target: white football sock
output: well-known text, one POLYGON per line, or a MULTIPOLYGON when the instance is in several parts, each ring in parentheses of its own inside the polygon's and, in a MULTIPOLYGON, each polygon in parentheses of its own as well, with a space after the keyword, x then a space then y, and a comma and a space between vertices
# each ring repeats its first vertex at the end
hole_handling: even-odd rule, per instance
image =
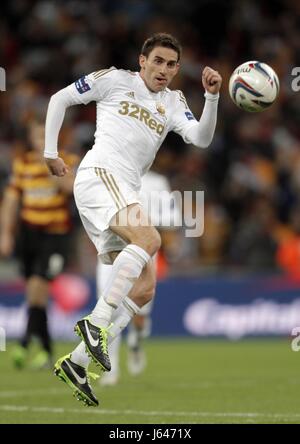
POLYGON ((112 307, 117 308, 123 300, 129 293, 135 282, 139 277, 144 267, 150 259, 149 255, 146 251, 134 244, 128 244, 117 257, 114 262, 111 273, 102 295, 90 316, 90 322, 95 325, 101 327, 107 327, 111 319, 113 310, 108 307, 112 307))
POLYGON ((100 296, 96 305, 96 306, 91 314, 89 319, 91 323, 99 327, 102 327, 107 328, 110 323, 113 313, 115 310, 111 305, 107 304, 103 296, 100 296))
POLYGON ((124 330, 135 314, 139 312, 140 308, 129 298, 126 296, 122 303, 119 307, 114 313, 112 319, 112 325, 109 329, 108 340, 108 344, 111 344, 118 335, 124 330))
POLYGON ((119 375, 119 350, 120 348, 122 335, 120 333, 119 335, 115 337, 113 341, 109 344, 108 349, 111 365, 111 371, 107 374, 113 374, 117 376, 119 375))
POLYGON ((87 369, 91 360, 91 359, 86 352, 86 346, 84 342, 82 341, 74 350, 71 354, 71 361, 87 369))

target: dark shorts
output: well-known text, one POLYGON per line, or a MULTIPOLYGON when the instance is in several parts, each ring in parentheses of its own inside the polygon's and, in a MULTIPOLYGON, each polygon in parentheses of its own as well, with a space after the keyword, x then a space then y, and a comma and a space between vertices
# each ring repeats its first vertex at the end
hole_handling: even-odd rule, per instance
POLYGON ((21 270, 25 277, 28 278, 33 275, 39 276, 49 280, 53 279, 64 270, 67 260, 68 255, 70 234, 50 234, 43 231, 32 228, 25 225, 20 226, 19 238, 17 244, 17 256, 21 265, 21 270))

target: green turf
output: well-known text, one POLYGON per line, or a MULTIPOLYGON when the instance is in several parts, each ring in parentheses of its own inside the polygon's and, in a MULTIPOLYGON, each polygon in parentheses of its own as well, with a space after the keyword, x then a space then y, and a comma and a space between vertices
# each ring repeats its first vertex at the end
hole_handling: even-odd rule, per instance
MULTIPOLYGON (((97 408, 86 408, 72 397, 70 389, 49 371, 35 372, 28 370, 17 371, 12 368, 9 355, 10 345, 7 352, 0 352, 0 375, 1 381, 0 404, 0 423, 112 423, 117 424, 158 423, 300 423, 300 353, 292 352, 289 340, 246 340, 241 342, 189 340, 150 340, 146 346, 149 364, 145 373, 136 379, 127 374, 125 363, 125 348, 122 349, 123 372, 119 386, 102 388, 95 382, 93 383, 101 405, 97 408)), ((73 344, 61 344, 56 346, 56 354, 59 356, 71 350, 73 344)))

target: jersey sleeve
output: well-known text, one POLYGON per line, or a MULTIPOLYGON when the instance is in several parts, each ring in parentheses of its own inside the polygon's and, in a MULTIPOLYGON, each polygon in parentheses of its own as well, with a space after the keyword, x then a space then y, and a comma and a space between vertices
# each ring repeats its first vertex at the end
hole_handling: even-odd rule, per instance
POLYGON ((98 71, 92 73, 82 77, 77 80, 73 83, 68 86, 67 89, 73 98, 78 103, 87 104, 93 101, 100 101, 104 99, 107 95, 115 83, 116 75, 118 71, 116 68, 112 67, 111 68, 98 71))
POLYGON ((191 143, 187 136, 189 129, 195 126, 198 122, 194 116, 188 105, 184 95, 181 91, 178 90, 173 92, 176 94, 174 104, 174 112, 172 116, 170 131, 173 131, 181 136, 186 143, 191 143))

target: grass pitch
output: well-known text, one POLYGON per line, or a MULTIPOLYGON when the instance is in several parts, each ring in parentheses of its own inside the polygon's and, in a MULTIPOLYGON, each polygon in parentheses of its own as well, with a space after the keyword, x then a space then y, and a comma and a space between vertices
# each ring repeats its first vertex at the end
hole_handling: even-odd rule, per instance
MULTIPOLYGON (((0 353, 0 423, 63 423, 150 424, 233 423, 300 423, 300 354, 291 350, 289 340, 246 340, 238 342, 230 342, 223 340, 173 340, 149 340, 145 345, 148 358, 148 365, 144 374, 136 378, 129 376, 126 369, 126 349, 122 347, 122 373, 120 383, 114 387, 101 388, 96 381, 92 382, 100 402, 99 408, 87 408, 73 398, 70 389, 49 371, 34 372, 27 369, 19 371, 12 367, 10 357, 11 344, 8 344, 8 351, 0 353)), ((56 344, 56 356, 58 357, 72 350, 73 344, 56 344)))

